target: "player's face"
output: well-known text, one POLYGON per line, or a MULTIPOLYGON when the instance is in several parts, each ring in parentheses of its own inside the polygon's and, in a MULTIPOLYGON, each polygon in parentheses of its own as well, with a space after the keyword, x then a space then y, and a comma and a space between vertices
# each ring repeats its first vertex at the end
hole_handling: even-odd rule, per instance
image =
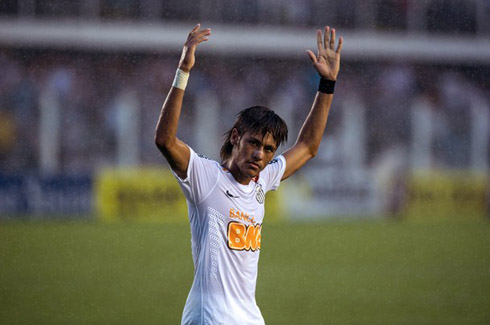
POLYGON ((248 184, 250 180, 258 175, 267 165, 273 158, 277 148, 276 143, 272 135, 268 133, 264 136, 257 134, 246 133, 240 137, 237 132, 232 132, 232 136, 231 141, 234 146, 230 169, 236 180, 241 183, 248 184))

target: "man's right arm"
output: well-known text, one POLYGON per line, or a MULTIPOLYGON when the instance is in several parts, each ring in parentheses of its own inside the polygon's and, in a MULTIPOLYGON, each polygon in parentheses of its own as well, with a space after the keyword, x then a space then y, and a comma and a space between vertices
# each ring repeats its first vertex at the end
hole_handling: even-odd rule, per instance
MULTIPOLYGON (((183 99, 185 86, 183 86, 174 83, 163 105, 156 128, 155 135, 155 143, 160 151, 166 158, 174 172, 181 178, 186 178, 190 155, 190 150, 188 146, 176 137, 183 99)), ((200 30, 200 25, 198 23, 190 33, 184 46, 179 63, 179 69, 178 74, 188 75, 195 63, 195 52, 198 44, 209 39, 207 38, 211 33, 210 29, 206 29, 200 30)))

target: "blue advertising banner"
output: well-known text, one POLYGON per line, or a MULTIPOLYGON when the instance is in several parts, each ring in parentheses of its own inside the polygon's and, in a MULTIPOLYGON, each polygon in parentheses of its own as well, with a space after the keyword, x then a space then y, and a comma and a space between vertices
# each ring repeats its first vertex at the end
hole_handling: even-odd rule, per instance
POLYGON ((19 175, 10 175, 0 174, 0 218, 4 218, 8 216, 24 213, 27 213, 27 201, 25 189, 25 185, 26 177, 19 175))
POLYGON ((54 217, 59 218, 80 215, 88 215, 92 213, 93 203, 93 183, 92 176, 88 174, 63 174, 43 175, 28 173, 23 175, 18 174, 12 175, 0 174, 0 218, 4 219, 9 217, 22 216, 33 218, 39 218, 54 217))

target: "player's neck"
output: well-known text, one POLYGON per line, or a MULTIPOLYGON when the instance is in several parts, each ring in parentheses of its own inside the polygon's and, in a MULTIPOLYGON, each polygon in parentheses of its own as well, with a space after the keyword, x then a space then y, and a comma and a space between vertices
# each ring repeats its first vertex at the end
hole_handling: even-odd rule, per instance
POLYGON ((222 164, 222 166, 229 170, 232 175, 237 182, 243 185, 249 185, 250 181, 251 181, 255 178, 252 176, 246 175, 241 172, 240 169, 236 163, 235 165, 232 161, 227 161, 222 164))

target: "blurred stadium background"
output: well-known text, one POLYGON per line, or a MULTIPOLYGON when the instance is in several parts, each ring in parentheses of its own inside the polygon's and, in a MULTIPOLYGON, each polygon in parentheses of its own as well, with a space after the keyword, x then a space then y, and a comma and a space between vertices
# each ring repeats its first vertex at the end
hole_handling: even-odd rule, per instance
POLYGON ((275 193, 269 194, 257 297, 268 324, 490 323, 490 228, 488 222, 490 214, 490 2, 486 0, 277 0, 211 0, 189 1, 129 0, 1 0, 0 5, 0 323, 178 323, 193 274, 185 202, 164 161, 153 143, 153 132, 159 112, 174 75, 183 42, 189 30, 198 22, 214 31, 209 42, 201 45, 185 98, 179 136, 199 152, 218 159, 221 137, 241 109, 258 104, 270 106, 289 123, 291 145, 311 104, 318 79, 304 50, 315 49, 315 30, 329 24, 344 36, 343 60, 332 111, 319 155, 275 193))

